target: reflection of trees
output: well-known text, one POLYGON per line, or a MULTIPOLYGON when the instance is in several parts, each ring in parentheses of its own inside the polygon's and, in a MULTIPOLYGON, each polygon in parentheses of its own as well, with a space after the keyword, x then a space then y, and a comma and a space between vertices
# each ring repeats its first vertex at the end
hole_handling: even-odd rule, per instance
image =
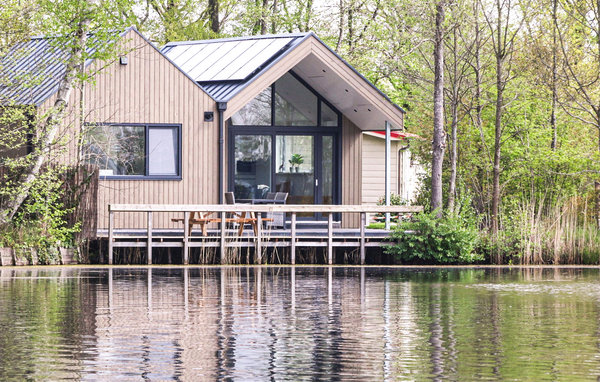
POLYGON ((232 125, 263 126, 271 125, 271 86, 259 93, 257 96, 231 117, 231 121, 232 125))
POLYGON ((270 136, 258 135, 254 136, 246 135, 242 136, 240 135, 235 137, 235 157, 236 161, 245 161, 252 162, 261 161, 266 161, 270 160, 271 152, 271 140, 270 136))
POLYGON ((83 149, 83 154, 84 160, 88 163, 98 165, 100 169, 113 170, 114 175, 143 175, 145 172, 145 128, 140 126, 123 126, 103 125, 91 127, 85 134, 83 149))

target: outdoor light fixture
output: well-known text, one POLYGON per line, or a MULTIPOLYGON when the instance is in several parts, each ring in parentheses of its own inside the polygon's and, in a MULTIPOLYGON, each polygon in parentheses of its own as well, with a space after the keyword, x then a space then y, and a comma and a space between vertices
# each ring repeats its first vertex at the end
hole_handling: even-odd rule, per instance
POLYGON ((207 122, 212 122, 214 119, 214 114, 211 110, 210 112, 204 112, 204 121, 207 122))
POLYGON ((121 56, 120 59, 120 64, 123 65, 127 65, 128 63, 128 57, 124 56, 121 56))

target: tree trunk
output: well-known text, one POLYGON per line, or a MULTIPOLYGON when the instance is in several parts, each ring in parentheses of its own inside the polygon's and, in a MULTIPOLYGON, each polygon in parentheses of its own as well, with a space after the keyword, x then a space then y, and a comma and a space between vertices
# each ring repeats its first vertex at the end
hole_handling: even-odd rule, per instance
POLYGON ((66 64, 65 74, 59 84, 56 100, 52 109, 43 124, 37 128, 37 146, 31 155, 31 165, 21 178, 19 182, 20 185, 14 198, 8 201, 0 213, 0 226, 5 225, 11 221, 23 203, 27 198, 32 187, 46 161, 50 151, 54 143, 55 138, 62 124, 64 114, 69 104, 70 97, 72 92, 77 74, 81 70, 82 54, 85 48, 90 21, 88 17, 84 17, 80 22, 76 34, 76 43, 72 45, 70 57, 66 64))
POLYGON ((210 21, 211 29, 211 31, 217 34, 220 32, 219 13, 219 0, 209 0, 208 3, 208 9, 210 21))
POLYGON ((458 63, 457 50, 457 29, 455 26, 453 33, 453 50, 452 54, 453 58, 452 69, 453 73, 452 74, 451 104, 451 134, 450 141, 451 145, 450 158, 450 167, 451 167, 449 184, 447 209, 451 213, 453 213, 455 208, 456 186, 457 170, 457 157, 458 153, 457 146, 458 105, 459 97, 458 63))
POLYGON ((434 128, 432 150, 432 168, 431 191, 431 211, 437 211, 437 217, 442 217, 442 169, 445 147, 444 114, 444 96, 443 92, 444 86, 444 50, 443 33, 445 13, 445 5, 443 0, 436 5, 436 24, 434 44, 434 64, 435 68, 434 89, 434 116, 433 120, 434 128))
POLYGON ((551 111, 550 122, 552 130, 552 135, 551 148, 554 152, 556 150, 557 142, 556 109, 557 103, 557 0, 552 0, 553 35, 552 58, 552 73, 551 86, 552 96, 551 111))
POLYGON ((448 203, 447 208, 450 213, 453 213, 455 208, 456 187, 457 169, 457 157, 458 153, 457 148, 457 136, 458 114, 458 101, 456 98, 452 100, 451 110, 452 115, 451 130, 451 135, 450 140, 451 144, 450 159, 450 168, 451 166, 450 177, 448 195, 448 203))
POLYGON ((502 76, 505 53, 502 42, 502 30, 501 26, 502 20, 501 6, 498 2, 498 23, 496 31, 497 33, 497 46, 495 54, 496 58, 496 85, 497 93, 496 102, 495 125, 494 155, 493 168, 492 210, 491 213, 491 232, 495 238, 499 228, 499 216, 500 190, 500 170, 501 144, 502 126, 501 122, 503 102, 503 98, 504 82, 502 76))

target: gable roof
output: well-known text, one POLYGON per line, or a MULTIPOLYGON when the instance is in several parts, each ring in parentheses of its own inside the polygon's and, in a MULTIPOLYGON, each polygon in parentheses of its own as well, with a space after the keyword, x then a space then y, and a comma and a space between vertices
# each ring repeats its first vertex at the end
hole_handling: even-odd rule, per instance
MULTIPOLYGON (((10 48, 8 52, 0 58, 0 105, 30 105, 39 106, 58 91, 59 84, 66 72, 66 64, 71 54, 65 46, 60 46, 60 40, 55 37, 34 37, 10 48)), ((111 43, 115 43, 132 31, 138 35, 158 53, 194 83, 201 88, 199 84, 190 77, 186 72, 182 70, 134 27, 129 27, 121 31, 115 31, 111 43)), ((102 42, 96 39, 92 32, 88 36, 88 46, 86 52, 91 55, 95 53, 102 42)), ((86 67, 92 63, 94 59, 87 59, 84 65, 86 67)))
MULTIPOLYGON (((0 104, 32 105, 39 106, 47 99, 58 91, 59 84, 66 72, 66 64, 71 54, 64 45, 60 45, 60 39, 56 37, 33 37, 14 46, 0 59, 0 104)), ((94 34, 88 34, 90 42, 86 50, 87 54, 93 54, 97 51, 100 41, 94 38, 94 34)), ((113 43, 132 29, 127 28, 124 32, 115 32, 113 43)), ((92 63, 93 59, 86 59, 85 67, 92 63)))
POLYGON ((382 129, 381 120, 390 119, 397 127, 402 128, 404 110, 390 100, 387 96, 321 40, 313 32, 303 33, 253 36, 249 37, 168 43, 162 48, 162 52, 191 77, 198 82, 207 93, 218 102, 228 103, 233 100, 233 111, 229 106, 225 116, 229 116, 270 84, 264 83, 266 77, 271 82, 283 73, 280 67, 287 67, 286 71, 292 69, 312 87, 324 96, 363 130, 382 129), (372 112, 376 103, 381 111, 376 118, 372 112), (272 72, 280 73, 273 78, 272 72), (369 123, 370 118, 377 122, 369 123))

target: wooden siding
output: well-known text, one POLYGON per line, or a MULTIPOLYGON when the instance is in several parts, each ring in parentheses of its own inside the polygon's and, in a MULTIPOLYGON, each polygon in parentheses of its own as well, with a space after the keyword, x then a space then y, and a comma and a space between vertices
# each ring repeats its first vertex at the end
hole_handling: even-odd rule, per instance
MULTIPOLYGON (((385 193, 385 140, 367 135, 363 135, 362 156, 362 204, 374 205, 385 193)), ((393 194, 398 192, 398 149, 396 141, 391 141, 391 179, 390 190, 393 194)))
MULTIPOLYGON (((350 121, 347 117, 342 116, 342 204, 351 205, 361 204, 362 198, 362 192, 361 188, 362 180, 362 165, 361 161, 362 151, 362 134, 359 128, 350 121)), ((354 228, 359 227, 360 221, 360 214, 345 214, 342 223, 342 228, 354 228)))
MULTIPOLYGON (((118 61, 108 64, 99 61, 90 66, 90 70, 98 70, 94 83, 86 83, 83 93, 84 123, 117 123, 182 124, 182 180, 100 180, 98 194, 98 228, 108 228, 108 216, 107 209, 109 203, 162 203, 177 204, 198 203, 218 203, 218 137, 216 104, 201 88, 172 64, 136 32, 132 30, 123 39, 123 51, 128 58, 128 65, 120 65, 118 61), (203 122, 204 111, 214 111, 214 122, 203 122)), ((76 90, 72 95, 66 121, 67 131, 80 131, 78 107, 82 92, 76 90)), ((115 223, 118 227, 141 228, 146 226, 146 215, 138 213, 129 213, 121 217, 115 223)), ((154 227, 178 227, 177 223, 170 223, 171 213, 155 214, 153 221, 154 227)), ((77 145, 72 141, 69 147, 69 157, 72 162, 77 158, 77 145)), ((52 96, 42 108, 49 107, 55 101, 52 96)), ((77 134, 66 134, 73 137, 77 134)))

